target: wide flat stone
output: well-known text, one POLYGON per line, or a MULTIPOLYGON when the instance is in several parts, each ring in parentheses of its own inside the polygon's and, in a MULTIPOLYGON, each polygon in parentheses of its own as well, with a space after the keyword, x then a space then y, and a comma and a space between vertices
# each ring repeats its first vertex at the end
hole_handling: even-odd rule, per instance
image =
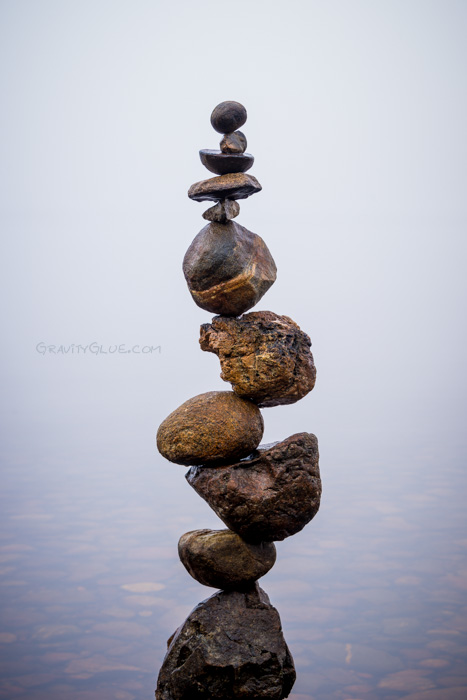
POLYGON ((185 533, 179 540, 178 549, 180 560, 193 578, 203 585, 224 589, 243 590, 268 572, 274 564, 276 559, 276 549, 272 542, 255 544, 247 543, 238 535, 230 530, 214 530, 202 529, 185 533))
POLYGON ((224 200, 219 202, 205 211, 202 215, 204 219, 213 222, 224 223, 237 217, 240 212, 240 205, 234 200, 224 200))
POLYGON ((183 271, 192 297, 197 305, 210 312, 227 316, 238 316, 251 308, 259 301, 276 279, 276 265, 266 245, 261 237, 230 220, 225 224, 214 222, 205 226, 195 238, 186 252, 183 263, 183 271))
POLYGON ((247 145, 247 140, 243 132, 239 131, 234 132, 229 134, 225 134, 223 138, 220 143, 220 148, 223 153, 244 153, 246 149, 247 145))
POLYGON ((201 325, 200 347, 204 350, 218 355, 222 369, 221 378, 231 383, 236 394, 251 400, 261 407, 269 407, 294 403, 302 398, 313 389, 316 378, 316 370, 310 349, 311 343, 310 338, 288 316, 280 316, 269 311, 247 313, 238 319, 216 316, 211 323, 201 325))
POLYGON ((224 101, 215 107, 211 115, 211 124, 216 131, 220 133, 230 133, 235 131, 241 127, 247 120, 247 112, 245 108, 241 103, 234 101, 224 101))
POLYGON ((264 425, 260 410, 251 402, 240 398, 232 392, 223 392, 215 391, 205 393, 191 398, 170 414, 161 424, 157 433, 157 446, 160 453, 169 461, 186 466, 206 464, 218 464, 244 457, 251 453, 259 444, 264 431, 264 425))
POLYGON ((262 188, 257 179, 251 175, 236 172, 238 173, 230 173, 198 182, 192 185, 188 192, 188 197, 196 201, 219 201, 225 199, 244 199, 262 190, 262 188))
POLYGON ((210 506, 226 526, 251 543, 282 540, 300 531, 318 512, 321 494, 318 445, 316 437, 308 433, 300 433, 272 445, 261 446, 249 457, 239 462, 214 469, 207 467, 191 468, 186 475, 187 481, 210 506))
POLYGON ((246 153, 240 153, 228 154, 218 150, 201 149, 199 153, 201 162, 209 171, 220 175, 228 173, 234 173, 245 172, 251 168, 254 162, 254 156, 246 153))
POLYGON ((296 676, 292 657, 284 639, 279 614, 271 604, 265 592, 257 584, 246 592, 228 591, 218 592, 197 606, 169 640, 168 650, 158 677, 155 700, 282 700, 288 696, 294 684, 296 676))

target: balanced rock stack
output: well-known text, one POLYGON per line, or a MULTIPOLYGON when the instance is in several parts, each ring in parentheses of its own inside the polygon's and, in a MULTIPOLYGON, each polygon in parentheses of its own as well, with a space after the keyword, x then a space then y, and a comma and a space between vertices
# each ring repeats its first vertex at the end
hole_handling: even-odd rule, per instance
POLYGON ((195 490, 210 506, 228 528, 215 531, 203 529, 185 533, 179 541, 179 557, 190 575, 201 583, 221 590, 197 606, 170 639, 157 684, 156 700, 253 700, 258 699, 279 700, 288 697, 296 678, 293 660, 283 637, 279 615, 256 581, 271 569, 277 556, 274 543, 300 531, 318 512, 321 493, 317 438, 309 433, 298 433, 280 442, 260 446, 264 425, 260 408, 295 403, 314 387, 316 373, 308 337, 292 319, 265 310, 244 314, 256 304, 276 280, 276 265, 263 239, 233 221, 240 212, 238 201, 262 190, 256 178, 245 173, 253 166, 254 156, 246 153, 246 138, 239 129, 247 119, 246 109, 236 101, 220 103, 210 116, 213 128, 224 135, 219 150, 200 150, 201 162, 217 176, 194 184, 187 194, 192 200, 216 202, 202 216, 209 222, 196 236, 187 251, 182 266, 191 296, 198 306, 217 315, 201 327, 200 347, 219 356, 223 379, 232 385, 232 391, 211 391, 188 400, 167 417, 158 429, 157 444, 160 453, 171 462, 191 467, 185 477, 195 490))

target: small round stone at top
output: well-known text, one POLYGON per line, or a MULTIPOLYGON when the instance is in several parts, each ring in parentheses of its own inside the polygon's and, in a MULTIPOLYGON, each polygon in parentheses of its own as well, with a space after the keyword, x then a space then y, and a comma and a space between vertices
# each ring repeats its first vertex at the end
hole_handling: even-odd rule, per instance
POLYGON ((214 129, 220 133, 232 133, 241 127, 247 121, 247 113, 245 107, 239 103, 234 101, 224 101, 216 106, 211 115, 211 123, 214 129))

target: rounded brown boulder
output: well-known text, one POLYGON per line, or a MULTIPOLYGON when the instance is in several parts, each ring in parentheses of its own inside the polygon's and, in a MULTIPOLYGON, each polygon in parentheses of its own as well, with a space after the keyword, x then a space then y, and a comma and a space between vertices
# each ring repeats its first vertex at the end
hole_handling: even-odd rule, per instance
POLYGON ((268 572, 274 564, 276 559, 276 552, 275 545, 271 542, 267 543, 251 544, 244 541, 240 536, 228 529, 215 531, 207 529, 202 529, 185 533, 179 540, 178 549, 180 560, 193 578, 204 585, 226 590, 243 590, 268 572))
POLYGON ((201 394, 190 399, 170 414, 161 424, 157 433, 157 446, 160 453, 169 461, 186 466, 225 464, 230 461, 243 458, 251 454, 259 444, 263 435, 264 425, 261 413, 257 406, 248 400, 242 399, 232 392, 215 391, 201 394))

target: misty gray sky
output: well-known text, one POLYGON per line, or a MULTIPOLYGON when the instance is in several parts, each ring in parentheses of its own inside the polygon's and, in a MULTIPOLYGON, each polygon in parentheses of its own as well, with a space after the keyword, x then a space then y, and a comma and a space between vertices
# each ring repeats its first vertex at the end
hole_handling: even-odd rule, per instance
POLYGON ((199 325, 211 318, 191 301, 181 270, 184 252, 204 223, 201 214, 209 205, 191 202, 185 194, 192 183, 210 176, 198 159, 199 148, 217 148, 220 137, 210 126, 210 112, 222 99, 240 100, 249 111, 244 130, 263 192, 242 202, 238 222, 264 237, 278 265, 278 280, 256 307, 291 316, 311 336, 318 375, 315 391, 295 405, 265 410, 265 441, 279 440, 303 429, 318 434, 326 479, 351 466, 376 464, 389 457, 400 465, 419 459, 437 469, 442 459, 459 458, 465 445, 466 138, 466 4, 460 1, 402 0, 381 1, 197 2, 3 0, 0 6, 0 109, 2 273, 2 420, 5 458, 43 460, 86 457, 84 469, 92 469, 92 454, 159 469, 162 479, 182 474, 156 454, 153 437, 160 422, 183 401, 205 391, 230 388, 220 380, 218 359, 198 349, 199 325), (43 356, 35 351, 36 343, 87 345, 93 343, 162 346, 161 354, 108 356, 43 356))

